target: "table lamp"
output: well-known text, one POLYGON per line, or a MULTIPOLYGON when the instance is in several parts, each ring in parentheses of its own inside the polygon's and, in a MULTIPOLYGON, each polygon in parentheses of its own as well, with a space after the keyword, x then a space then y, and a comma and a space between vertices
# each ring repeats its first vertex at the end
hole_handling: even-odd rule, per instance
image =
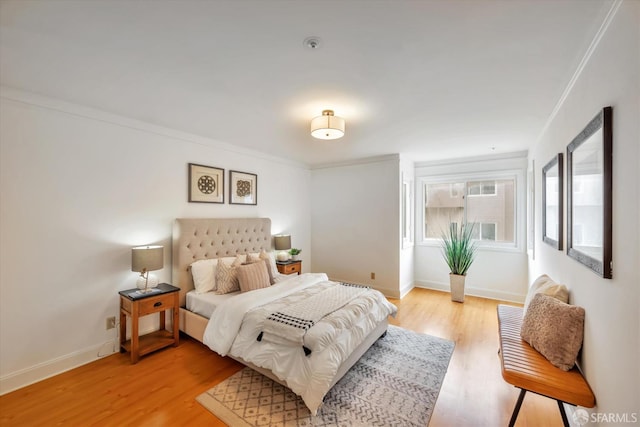
POLYGON ((149 292, 151 288, 158 286, 158 278, 154 275, 150 274, 150 271, 159 270, 163 268, 163 246, 141 246, 132 248, 132 271, 136 272, 140 272, 140 276, 137 281, 136 285, 143 292, 149 292))
POLYGON ((276 257, 278 261, 287 261, 289 257, 287 252, 291 247, 291 235, 277 235, 274 237, 275 249, 276 251, 280 251, 276 257))

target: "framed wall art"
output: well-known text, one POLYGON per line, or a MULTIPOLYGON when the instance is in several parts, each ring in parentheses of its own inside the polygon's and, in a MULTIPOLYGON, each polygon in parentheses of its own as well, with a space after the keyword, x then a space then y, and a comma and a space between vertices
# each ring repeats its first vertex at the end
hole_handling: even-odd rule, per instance
POLYGON ((224 169, 196 164, 188 163, 189 172, 189 176, 188 180, 189 184, 188 199, 189 202, 205 203, 224 203, 224 169))
POLYGON ((567 254, 592 270, 601 277, 608 279, 612 278, 612 111, 612 107, 604 107, 573 140, 567 147, 567 169, 568 174, 567 197, 567 254))
POLYGON ((229 185, 230 197, 230 204, 257 205, 257 175, 249 173, 230 170, 229 175, 230 187, 229 185))
POLYGON ((563 244, 563 154, 559 153, 542 168, 542 233, 543 241, 558 250, 562 250, 563 244))

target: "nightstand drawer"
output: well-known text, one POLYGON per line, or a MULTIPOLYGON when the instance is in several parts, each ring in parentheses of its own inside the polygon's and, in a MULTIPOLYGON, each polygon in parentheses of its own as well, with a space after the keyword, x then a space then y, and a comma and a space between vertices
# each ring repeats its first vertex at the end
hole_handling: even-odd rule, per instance
POLYGON ((301 271, 301 263, 299 262, 289 264, 281 265, 280 264, 279 269, 281 274, 287 274, 300 273, 301 271))
POLYGON ((166 309, 174 307, 173 300, 175 296, 174 294, 167 294, 154 297, 150 297, 139 301, 139 316, 141 316, 166 310, 166 309))

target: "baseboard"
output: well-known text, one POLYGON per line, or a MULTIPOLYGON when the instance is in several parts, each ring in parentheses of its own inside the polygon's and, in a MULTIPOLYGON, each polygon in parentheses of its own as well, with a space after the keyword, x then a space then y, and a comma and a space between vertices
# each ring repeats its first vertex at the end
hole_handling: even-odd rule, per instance
MULTIPOLYGON (((116 337, 103 343, 70 353, 42 363, 10 373, 4 376, 0 377, 0 396, 54 376, 95 361, 104 357, 109 356, 118 352, 119 348, 118 338, 116 337)), ((140 331, 140 336, 157 330, 157 328, 151 327, 140 331)))
POLYGON ((570 427, 580 427, 574 420, 574 413, 577 408, 571 405, 564 403, 563 404, 567 417, 570 427))
MULTIPOLYGON (((526 295, 507 292, 490 290, 481 288, 465 287, 465 295, 482 297, 484 298, 503 301, 519 303, 523 303, 525 299, 526 295)), ((450 292, 450 285, 447 283, 442 283, 422 281, 415 281, 415 287, 437 290, 448 292, 450 292)))
POLYGON ((0 378, 0 395, 8 393, 67 371, 94 361, 103 357, 113 354, 118 351, 118 346, 116 342, 112 340, 105 343, 80 350, 6 375, 0 378))
POLYGON ((352 280, 347 280, 334 277, 329 277, 329 280, 339 282, 353 283, 354 284, 364 286, 368 286, 372 288, 377 290, 387 297, 396 298, 396 299, 400 298, 400 294, 399 290, 395 289, 389 289, 378 287, 376 285, 368 283, 362 283, 356 282, 352 280))
POLYGON ((413 282, 411 282, 407 284, 400 289, 400 299, 404 298, 415 286, 413 282))
POLYGON ((388 297, 398 299, 400 298, 400 292, 397 290, 386 289, 382 288, 378 288, 374 285, 369 285, 363 284, 366 286, 370 286, 374 289, 378 290, 380 292, 386 297, 388 297))

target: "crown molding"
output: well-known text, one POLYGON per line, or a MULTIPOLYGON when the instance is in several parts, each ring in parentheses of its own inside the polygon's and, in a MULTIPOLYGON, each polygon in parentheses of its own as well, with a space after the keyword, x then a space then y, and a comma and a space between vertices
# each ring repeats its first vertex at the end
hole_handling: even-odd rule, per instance
POLYGON ((600 27, 596 33, 574 73, 568 83, 538 136, 537 141, 538 143, 547 131, 553 121, 556 117, 559 111, 565 102, 583 71, 599 44, 602 38, 608 29, 624 0, 615 0, 611 6, 600 27))
POLYGON ((364 164, 379 163, 388 161, 393 160, 400 161, 400 156, 399 152, 394 154, 385 155, 370 157, 362 158, 341 162, 336 162, 320 164, 311 166, 311 170, 325 169, 358 165, 364 164))
POLYGON ((170 138, 178 142, 194 144, 234 153, 253 157, 302 169, 309 170, 309 166, 303 163, 267 154, 253 149, 245 148, 229 143, 150 123, 89 107, 73 103, 2 85, 0 89, 0 99, 50 110, 109 124, 170 138))

